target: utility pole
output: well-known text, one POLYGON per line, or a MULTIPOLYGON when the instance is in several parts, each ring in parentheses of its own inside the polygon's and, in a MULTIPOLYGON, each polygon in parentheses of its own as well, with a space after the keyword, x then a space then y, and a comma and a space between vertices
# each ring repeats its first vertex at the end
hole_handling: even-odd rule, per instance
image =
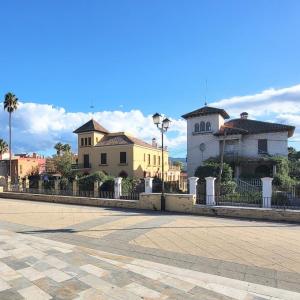
POLYGON ((222 147, 220 157, 220 164, 218 178, 218 196, 220 196, 221 190, 221 180, 223 171, 224 159, 225 146, 227 133, 226 127, 224 127, 224 133, 222 147))

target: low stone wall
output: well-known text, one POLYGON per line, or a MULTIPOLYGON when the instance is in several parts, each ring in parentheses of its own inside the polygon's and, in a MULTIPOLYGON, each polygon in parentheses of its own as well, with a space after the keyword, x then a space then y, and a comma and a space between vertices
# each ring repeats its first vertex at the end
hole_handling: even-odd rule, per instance
POLYGON ((140 201, 132 200, 106 199, 83 197, 53 195, 34 194, 26 193, 2 192, 0 194, 0 198, 18 199, 23 200, 38 201, 55 203, 70 204, 82 205, 91 206, 96 206, 124 208, 138 208, 138 202, 140 201))
POLYGON ((238 207, 218 206, 213 206, 195 205, 192 213, 200 215, 212 216, 243 218, 261 220, 279 221, 294 222, 300 223, 300 210, 277 209, 257 208, 238 207))
POLYGON ((142 209, 153 210, 161 210, 161 194, 159 193, 153 193, 149 194, 144 193, 140 194, 138 208, 142 209))
MULTIPOLYGON (((195 196, 190 194, 166 194, 166 211, 173 212, 179 212, 195 214, 199 215, 227 217, 241 218, 261 220, 295 222, 300 223, 300 210, 285 210, 261 208, 232 207, 226 206, 213 206, 197 205, 195 196)), ((6 192, 0 192, 0 198, 20 199, 21 200, 39 201, 57 203, 82 205, 104 207, 127 208, 133 209, 160 210, 161 208, 161 194, 156 193, 148 194, 144 193, 140 194, 140 200, 131 200, 109 199, 81 197, 37 194, 6 192)))
POLYGON ((166 194, 166 209, 167 211, 176 212, 180 212, 193 213, 193 208, 196 202, 196 198, 194 195, 188 194, 166 194))

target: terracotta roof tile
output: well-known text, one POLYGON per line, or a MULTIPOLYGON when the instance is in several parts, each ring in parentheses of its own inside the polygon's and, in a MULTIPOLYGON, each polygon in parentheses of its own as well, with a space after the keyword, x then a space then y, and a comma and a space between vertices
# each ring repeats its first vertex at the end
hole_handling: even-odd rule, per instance
POLYGON ((78 134, 79 133, 90 132, 94 131, 104 133, 106 134, 110 132, 107 130, 97 122, 93 119, 92 119, 80 127, 75 130, 74 133, 78 134))
POLYGON ((221 128, 215 135, 224 135, 224 129, 227 128, 226 134, 254 134, 274 132, 288 132, 288 137, 291 137, 293 135, 295 128, 296 127, 282 124, 267 122, 260 121, 247 119, 236 119, 226 122, 221 128))
POLYGON ((96 146, 104 146, 123 145, 134 144, 145 147, 150 148, 155 148, 156 150, 156 147, 154 147, 150 144, 143 141, 137 138, 129 136, 124 133, 120 133, 119 135, 112 134, 112 135, 109 134, 104 136, 98 143, 96 146))
POLYGON ((229 119, 229 115, 227 113, 224 109, 215 108, 213 107, 205 106, 201 108, 186 114, 182 115, 182 118, 187 119, 192 117, 208 115, 214 114, 218 114, 222 115, 224 119, 229 119))

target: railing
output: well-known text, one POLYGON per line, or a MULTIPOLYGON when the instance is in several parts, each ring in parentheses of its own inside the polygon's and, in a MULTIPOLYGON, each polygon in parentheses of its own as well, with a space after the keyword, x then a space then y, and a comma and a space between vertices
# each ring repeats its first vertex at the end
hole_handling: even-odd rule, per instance
MULTIPOLYGON (((215 198, 215 204, 219 206, 230 206, 249 207, 262 207, 262 195, 261 193, 253 194, 245 193, 247 194, 235 193, 237 194, 220 195, 216 195, 215 198)), ((213 196, 206 197, 210 200, 213 196)))
POLYGON ((262 187, 260 179, 255 179, 248 181, 243 180, 239 179, 235 179, 235 181, 237 185, 237 192, 245 193, 250 192, 257 192, 261 191, 261 187, 262 187))
POLYGON ((72 164, 71 168, 74 170, 85 169, 90 169, 91 167, 91 163, 86 164, 88 163, 84 164, 72 164))
POLYGON ((293 186, 287 187, 283 187, 273 186, 272 201, 272 208, 291 209, 300 209, 300 185, 295 185, 293 186))

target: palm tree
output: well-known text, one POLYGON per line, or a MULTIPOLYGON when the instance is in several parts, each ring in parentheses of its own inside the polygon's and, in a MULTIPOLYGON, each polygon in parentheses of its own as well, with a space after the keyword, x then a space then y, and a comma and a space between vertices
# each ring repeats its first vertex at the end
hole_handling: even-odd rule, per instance
POLYGON ((18 99, 14 94, 9 92, 9 93, 6 94, 4 100, 4 110, 6 110, 9 114, 9 176, 11 176, 12 166, 11 162, 12 156, 12 148, 11 125, 12 113, 17 110, 18 104, 18 99))
POLYGON ((71 150, 71 146, 68 144, 64 144, 62 147, 63 152, 65 153, 69 153, 71 150))
POLYGON ((8 151, 8 144, 2 139, 0 139, 0 155, 2 155, 8 151))
POLYGON ((60 156, 62 151, 63 151, 63 149, 64 145, 61 143, 59 142, 55 144, 54 148, 57 152, 57 155, 60 156))

